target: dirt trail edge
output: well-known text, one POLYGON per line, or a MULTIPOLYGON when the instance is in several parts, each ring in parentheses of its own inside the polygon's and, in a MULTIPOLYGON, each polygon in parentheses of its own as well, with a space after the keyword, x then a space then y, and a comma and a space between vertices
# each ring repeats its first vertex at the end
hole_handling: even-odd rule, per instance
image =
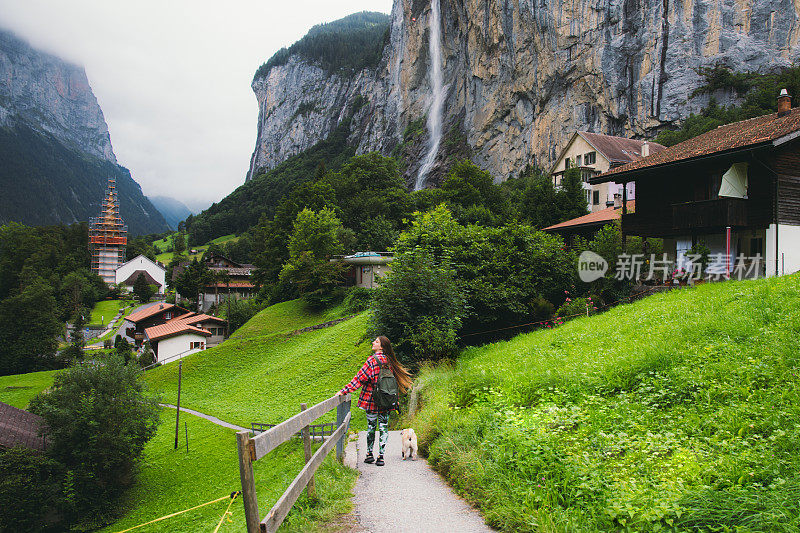
MULTIPOLYGON (((400 431, 390 431, 385 453, 386 465, 381 467, 363 463, 366 451, 366 432, 361 431, 356 439, 348 444, 346 458, 348 465, 361 471, 355 486, 354 508, 355 530, 376 533, 390 532, 394 533, 447 532, 471 533, 494 531, 485 524, 479 512, 455 494, 442 478, 423 459, 403 461, 401 457, 400 431)), ((378 442, 373 450, 377 452, 378 442)))

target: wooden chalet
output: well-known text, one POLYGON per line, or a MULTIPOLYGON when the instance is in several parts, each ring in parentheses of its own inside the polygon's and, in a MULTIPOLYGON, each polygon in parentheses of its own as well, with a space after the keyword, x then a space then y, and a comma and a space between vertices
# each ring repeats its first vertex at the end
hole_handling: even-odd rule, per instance
POLYGON ((126 338, 134 343, 138 348, 145 341, 145 330, 151 327, 163 324, 177 317, 189 314, 189 310, 174 304, 166 303, 157 303, 132 313, 125 318, 125 323, 121 329, 124 333, 126 338))
POLYGON ((635 183, 636 195, 635 211, 622 210, 622 233, 664 239, 664 248, 677 262, 695 243, 702 242, 715 254, 723 254, 731 267, 738 257, 761 257, 761 275, 780 275, 800 270, 800 109, 792 109, 790 97, 785 90, 781 93, 778 112, 723 126, 644 158, 610 170, 589 181, 594 184, 613 182, 624 184, 635 183))
POLYGON ((203 261, 212 273, 220 277, 203 287, 198 296, 198 310, 206 311, 213 305, 217 305, 226 298, 243 299, 249 299, 255 295, 255 285, 252 279, 252 275, 255 268, 253 264, 238 263, 220 255, 212 254, 203 261), (221 279, 223 275, 227 275, 227 279, 221 279))

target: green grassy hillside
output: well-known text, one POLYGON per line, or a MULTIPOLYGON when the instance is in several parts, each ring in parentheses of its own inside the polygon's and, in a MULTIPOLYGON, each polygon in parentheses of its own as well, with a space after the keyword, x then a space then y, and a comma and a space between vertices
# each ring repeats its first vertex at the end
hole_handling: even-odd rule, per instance
POLYGON ((798 531, 800 522, 800 275, 777 279, 704 285, 695 289, 653 296, 594 317, 578 319, 558 328, 519 336, 512 340, 467 350, 455 366, 429 369, 421 374, 423 408, 414 422, 431 462, 464 496, 479 505, 491 525, 509 531, 798 531))
MULTIPOLYGON (((369 354, 369 342, 360 342, 365 329, 366 313, 327 328, 292 336, 288 332, 340 317, 337 309, 324 314, 308 313, 299 301, 287 302, 265 309, 220 346, 184 358, 181 397, 181 405, 245 427, 252 422, 277 423, 297 413, 301 403, 312 405, 331 396, 349 381, 369 354)), ((187 414, 181 416, 178 450, 174 450, 175 410, 165 408, 157 436, 147 445, 140 475, 126 502, 120 519, 103 531, 117 531, 215 499, 239 488, 238 460, 234 432, 187 414), (189 453, 185 451, 184 420, 188 427, 189 453)), ((301 497, 287 521, 287 531, 308 531, 350 509, 350 493, 356 474, 328 458, 317 477, 318 504, 301 497)), ((270 508, 300 470, 303 459, 302 447, 294 439, 257 463, 255 471, 261 513, 270 508)), ((0 401, 23 408, 34 395, 52 384, 54 371, 0 378, 0 401)), ((227 506, 226 500, 146 527, 145 531, 212 531, 227 506)), ((176 404, 178 364, 172 363, 147 372, 144 377, 151 392, 161 393, 162 402, 176 404)), ((233 505, 233 523, 225 523, 220 531, 245 531, 241 501, 233 505)), ((354 427, 365 428, 364 414, 353 403, 354 427)), ((332 412, 325 420, 334 420, 332 412)))
POLYGON ((8 404, 21 409, 25 409, 31 399, 45 389, 51 386, 53 382, 54 374, 58 371, 50 370, 18 375, 0 376, 0 402, 8 404))

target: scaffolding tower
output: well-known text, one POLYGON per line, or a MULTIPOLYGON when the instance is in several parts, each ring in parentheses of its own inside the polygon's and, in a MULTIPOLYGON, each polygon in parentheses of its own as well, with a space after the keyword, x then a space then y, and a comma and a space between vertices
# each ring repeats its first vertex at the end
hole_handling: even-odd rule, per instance
POLYGON ((89 231, 89 245, 91 256, 91 271, 96 273, 107 283, 111 285, 115 284, 115 270, 124 263, 125 248, 127 241, 127 228, 119 214, 119 202, 116 191, 114 178, 109 178, 106 192, 102 202, 100 217, 90 218, 89 231))

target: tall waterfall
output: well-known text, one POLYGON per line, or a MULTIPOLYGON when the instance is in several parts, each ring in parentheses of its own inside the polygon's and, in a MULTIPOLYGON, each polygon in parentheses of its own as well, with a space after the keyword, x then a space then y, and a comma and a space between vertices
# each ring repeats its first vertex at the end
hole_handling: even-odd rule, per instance
POLYGON ((424 188, 425 179, 432 168, 435 162, 442 136, 442 115, 446 89, 443 83, 442 61, 440 0, 431 0, 430 35, 429 44, 431 93, 427 121, 427 127, 429 135, 428 144, 428 151, 419 170, 415 185, 415 191, 424 188))

